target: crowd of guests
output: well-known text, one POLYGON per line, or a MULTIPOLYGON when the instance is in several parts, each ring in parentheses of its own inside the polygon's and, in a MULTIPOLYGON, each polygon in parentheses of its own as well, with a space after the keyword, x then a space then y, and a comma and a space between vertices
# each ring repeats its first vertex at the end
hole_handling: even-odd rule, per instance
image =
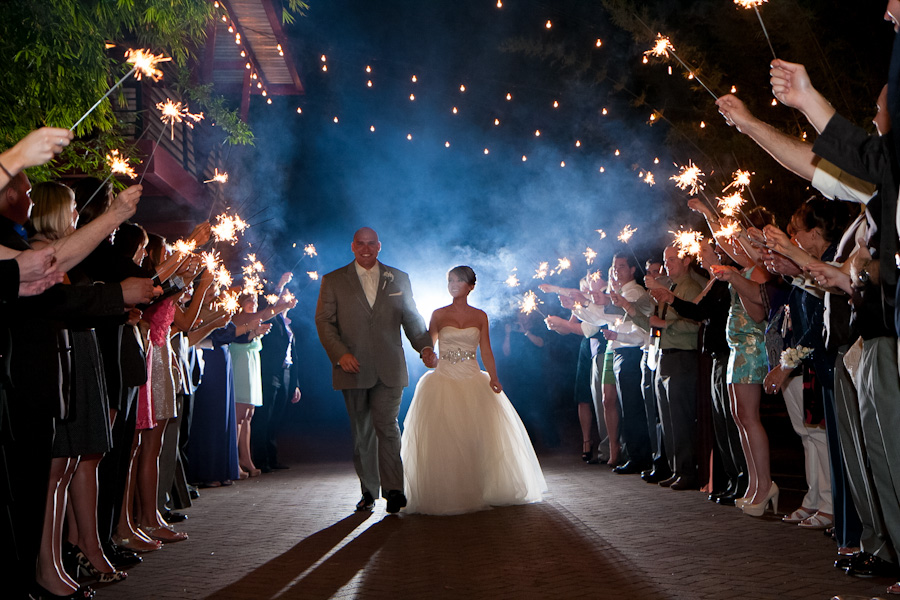
MULTIPOLYGON (((189 538, 172 525, 188 517, 179 511, 200 496, 197 487, 224 485, 284 467, 277 459, 276 432, 287 403, 299 401, 297 353, 287 312, 297 303, 285 289, 292 276, 286 272, 261 308, 255 290, 239 295, 240 311, 229 309, 219 296, 229 291, 220 289, 198 251, 173 251, 164 238, 128 221, 135 211, 143 189, 138 184, 115 194, 111 185, 88 177, 72 185, 46 181, 32 186, 23 169, 48 162, 72 140, 70 131, 43 127, 0 155, 0 268, 2 272, 2 380, 0 384, 0 544, 10 598, 91 598, 95 590, 82 582, 112 583, 126 579, 128 568, 142 561, 140 555, 189 538)), ((204 248, 210 241, 211 225, 201 222, 184 242, 188 248, 204 248)))
MULTIPOLYGON (((779 509, 779 488, 770 470, 769 441, 759 416, 762 394, 782 393, 790 420, 803 445, 808 491, 799 506, 788 507, 782 520, 806 529, 827 529, 838 545, 835 566, 854 576, 897 577, 900 535, 900 373, 898 369, 898 233, 897 201, 900 167, 893 139, 887 85, 877 100, 876 136, 842 118, 812 85, 802 65, 775 60, 770 73, 773 93, 780 102, 800 110, 820 134, 813 145, 783 133, 754 117, 737 96, 726 95, 716 101, 725 120, 820 192, 797 207, 783 231, 766 207, 745 208, 731 217, 720 216, 715 208, 694 197, 688 206, 707 221, 710 240, 692 248, 674 243, 642 267, 629 249, 615 255, 607 278, 597 272, 582 279, 580 289, 540 288, 557 293, 572 317, 547 317, 547 328, 562 334, 577 334, 583 339, 576 390, 583 433, 583 460, 607 463, 617 474, 639 474, 646 482, 675 490, 707 489, 709 501, 736 507, 754 518, 779 509), (602 441, 591 440, 591 402, 602 441), (715 456, 722 476, 711 476, 710 456, 715 456)), ((900 594, 898 582, 887 593, 900 594)))

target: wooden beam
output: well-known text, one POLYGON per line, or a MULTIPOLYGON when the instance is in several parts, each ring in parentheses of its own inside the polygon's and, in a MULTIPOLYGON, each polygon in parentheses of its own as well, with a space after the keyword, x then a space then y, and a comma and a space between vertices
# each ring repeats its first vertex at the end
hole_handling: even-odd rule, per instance
POLYGON ((280 5, 277 9, 272 0, 260 0, 266 12, 270 24, 274 33, 277 43, 281 45, 284 60, 287 68, 296 87, 295 93, 305 94, 305 90, 301 81, 295 65, 293 61, 293 56, 289 51, 288 39, 284 32, 281 21, 281 14, 280 5))

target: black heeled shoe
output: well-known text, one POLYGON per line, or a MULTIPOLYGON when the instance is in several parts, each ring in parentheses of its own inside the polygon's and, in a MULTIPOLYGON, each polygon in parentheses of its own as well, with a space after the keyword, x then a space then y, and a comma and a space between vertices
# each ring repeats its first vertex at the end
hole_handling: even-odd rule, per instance
POLYGON ((50 592, 38 584, 35 584, 35 589, 31 596, 34 600, 89 600, 93 598, 95 594, 94 590, 87 586, 81 586, 70 595, 62 596, 57 595, 50 592))
POLYGON ((79 569, 79 573, 83 572, 87 576, 94 577, 98 583, 110 583, 122 581, 128 577, 127 571, 115 570, 112 572, 101 572, 94 566, 82 551, 75 546, 75 557, 78 563, 79 569))

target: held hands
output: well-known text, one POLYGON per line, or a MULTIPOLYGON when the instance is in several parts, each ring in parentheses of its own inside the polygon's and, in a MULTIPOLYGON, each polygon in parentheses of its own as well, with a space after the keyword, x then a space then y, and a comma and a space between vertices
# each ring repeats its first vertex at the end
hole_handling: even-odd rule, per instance
POLYGON ((49 275, 41 279, 29 282, 21 282, 19 285, 18 296, 23 297, 39 295, 51 287, 63 281, 64 274, 60 272, 54 272, 49 275))
POLYGON ((617 332, 609 329, 604 329, 603 334, 606 340, 609 341, 614 341, 616 340, 618 336, 617 332))
POLYGON ((430 347, 426 347, 421 353, 421 358, 426 367, 431 368, 435 368, 438 363, 438 357, 434 351, 434 349, 430 347))
POLYGON ((763 230, 766 247, 779 253, 787 256, 795 247, 786 233, 775 226, 771 225, 766 225, 763 230))
POLYGON ((755 118, 742 101, 732 94, 727 94, 720 97, 716 102, 720 113, 725 118, 727 125, 736 127, 739 132, 745 133, 744 129, 752 122, 755 118))
POLYGON ((142 317, 142 311, 136 308, 131 308, 128 312, 128 317, 126 321, 126 325, 131 325, 133 326, 138 324, 142 317))
POLYGON ((762 251, 761 257, 768 271, 774 274, 782 275, 792 277, 802 275, 803 271, 798 265, 791 260, 770 250, 762 251))
POLYGON ((688 207, 692 210, 701 214, 708 220, 714 221, 716 220, 716 216, 706 204, 697 197, 693 197, 688 200, 688 207))
POLYGON ((649 316, 649 325, 654 328, 661 329, 666 329, 667 325, 667 321, 666 320, 655 315, 649 316))

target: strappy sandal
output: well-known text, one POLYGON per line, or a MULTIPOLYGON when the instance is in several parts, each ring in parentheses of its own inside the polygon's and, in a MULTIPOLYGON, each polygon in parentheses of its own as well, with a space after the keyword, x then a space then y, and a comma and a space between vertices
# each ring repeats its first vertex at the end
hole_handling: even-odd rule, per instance
POLYGON ((900 582, 897 582, 887 588, 886 593, 889 594, 896 595, 900 595, 900 582))
POLYGON ((155 527, 149 526, 139 526, 142 531, 149 537, 154 540, 166 543, 172 543, 187 540, 189 536, 184 532, 179 532, 168 526, 159 526, 155 527), (160 535, 163 531, 172 535, 160 535))
POLYGON ((807 519, 815 514, 815 510, 811 511, 802 506, 790 514, 783 517, 782 522, 793 524, 798 524, 807 519))
POLYGON ((832 517, 828 516, 823 513, 816 512, 816 513, 799 523, 798 526, 802 528, 818 530, 823 530, 832 526, 834 522, 832 517))

